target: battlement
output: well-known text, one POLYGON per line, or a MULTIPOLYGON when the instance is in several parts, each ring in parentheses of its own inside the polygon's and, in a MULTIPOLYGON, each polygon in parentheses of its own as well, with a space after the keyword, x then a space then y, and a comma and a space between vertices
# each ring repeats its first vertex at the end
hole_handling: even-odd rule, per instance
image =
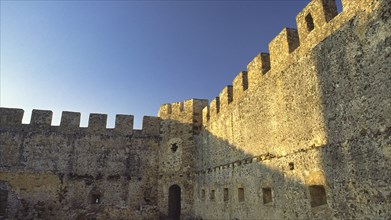
POLYGON ((298 28, 300 40, 304 41, 310 33, 325 25, 330 21, 336 16, 338 15, 337 7, 336 6, 335 1, 318 0, 314 0, 309 3, 296 17, 296 21, 298 28))
POLYGON ((170 120, 176 120, 185 123, 193 123, 195 119, 200 118, 202 114, 202 109, 208 104, 208 100, 202 99, 189 99, 182 102, 176 102, 169 104, 165 104, 161 105, 159 110, 158 117, 165 120, 167 119, 170 120))
POLYGON ((269 44, 270 59, 271 67, 273 68, 285 62, 291 62, 290 59, 291 58, 290 54, 299 47, 300 43, 297 29, 291 28, 284 28, 269 44))
POLYGON ((209 113, 210 117, 208 118, 212 119, 216 118, 218 113, 220 112, 220 98, 218 97, 216 97, 211 101, 209 109, 209 113))
POLYGON ((0 124, 3 125, 13 125, 22 124, 23 114, 24 114, 24 110, 20 109, 10 108, 0 108, 0 124))
POLYGON ((244 93, 248 88, 248 74, 246 71, 242 71, 235 77, 232 83, 233 85, 233 100, 237 100, 241 98, 244 94, 244 93))
POLYGON ((261 52, 247 65, 247 71, 241 71, 233 80, 232 85, 225 86, 219 95, 210 102, 210 106, 205 107, 203 111, 203 124, 210 122, 217 118, 220 112, 224 112, 232 103, 236 103, 258 88, 264 83, 270 83, 275 80, 275 75, 297 62, 308 52, 326 38, 338 30, 344 24, 365 8, 364 3, 355 4, 354 1, 346 0, 342 1, 344 10, 338 15, 337 6, 335 0, 312 0, 296 17, 297 28, 285 28, 268 44, 269 53, 261 52))
POLYGON ((259 53, 247 66, 247 75, 249 83, 249 87, 250 89, 254 89, 261 81, 263 77, 263 75, 267 73, 270 69, 270 54, 266 53, 259 53))
MULTIPOLYGON (((53 112, 48 110, 40 110, 34 109, 32 112, 31 119, 29 124, 22 124, 23 115, 25 110, 12 108, 0 108, 0 127, 6 128, 8 127, 12 128, 20 126, 28 126, 40 129, 46 129, 52 127, 58 128, 59 130, 70 133, 79 131, 80 129, 84 129, 90 133, 102 133, 111 130, 116 134, 123 135, 129 135, 133 134, 134 115, 124 115, 120 114, 116 115, 115 126, 113 129, 107 127, 107 114, 102 114, 92 113, 90 114, 87 128, 80 127, 81 112, 75 112, 63 111, 62 114, 59 126, 51 126, 52 122, 53 112)), ((156 117, 144 116, 143 123, 142 133, 148 135, 159 135, 159 118, 156 117)))
POLYGON ((133 130, 133 115, 115 115, 115 128, 107 128, 107 114, 89 113, 88 127, 80 127, 81 113, 64 111, 58 126, 52 126, 53 112, 48 110, 33 110, 29 124, 23 124, 24 110, 11 108, 0 108, 0 198, 0 216, 12 219, 34 218, 51 219, 66 219, 70 217, 78 219, 257 219, 261 216, 266 219, 311 219, 356 218, 383 219, 391 216, 389 199, 390 157, 389 143, 391 128, 391 95, 389 89, 391 23, 390 16, 391 2, 384 0, 343 0, 344 11, 338 14, 334 0, 313 0, 296 16, 297 28, 284 28, 269 44, 269 53, 260 53, 247 64, 247 71, 238 72, 230 85, 225 86, 213 100, 193 99, 161 105, 157 117, 143 116, 142 130, 133 130), (76 209, 66 204, 78 204, 76 209))

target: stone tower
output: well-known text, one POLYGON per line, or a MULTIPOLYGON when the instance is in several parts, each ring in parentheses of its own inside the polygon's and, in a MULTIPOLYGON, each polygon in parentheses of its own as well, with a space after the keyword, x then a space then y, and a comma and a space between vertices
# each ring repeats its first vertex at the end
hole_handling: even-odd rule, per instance
POLYGON ((158 192, 159 196, 159 210, 162 216, 160 217, 170 217, 175 219, 177 217, 186 218, 194 215, 192 204, 193 202, 193 197, 195 165, 197 158, 195 158, 196 150, 195 136, 200 133, 202 122, 202 109, 208 104, 208 100, 196 99, 190 99, 183 102, 177 102, 170 104, 165 104, 160 107, 158 116, 162 119, 160 131, 161 139, 159 154, 159 178, 158 176, 159 188, 158 192))

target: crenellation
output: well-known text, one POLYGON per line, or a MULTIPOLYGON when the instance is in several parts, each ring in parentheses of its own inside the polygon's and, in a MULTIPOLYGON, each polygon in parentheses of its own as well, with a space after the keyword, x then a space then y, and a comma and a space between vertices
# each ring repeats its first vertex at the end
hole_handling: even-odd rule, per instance
POLYGON ((194 100, 192 99, 186 99, 188 100, 184 100, 182 106, 182 113, 183 111, 189 113, 190 113, 194 111, 193 107, 194 105, 194 100))
POLYGON ((185 105, 186 107, 186 103, 191 103, 191 108, 194 115, 200 115, 201 117, 203 109, 208 105, 208 100, 206 99, 190 99, 185 101, 185 105))
POLYGON ((298 48, 300 44, 299 37, 297 29, 289 28, 284 28, 269 44, 270 60, 270 64, 272 69, 275 71, 281 66, 282 67, 284 63, 289 63, 293 61, 291 60, 290 59, 291 53, 297 48, 298 48))
MULTIPOLYGON (((292 28, 284 28, 269 44, 269 50, 270 54, 266 53, 259 53, 247 66, 247 71, 240 72, 233 80, 233 90, 232 101, 241 100, 247 88, 253 89, 262 85, 262 76, 270 71, 277 72, 292 63, 301 56, 333 32, 360 10, 358 10, 359 6, 351 7, 350 14, 343 17, 337 21, 333 21, 333 23, 329 24, 338 14, 337 8, 335 0, 313 0, 298 14, 296 18, 298 29, 292 28), (313 23, 313 29, 309 32, 309 23, 311 20, 313 23), (310 32, 314 32, 307 40, 307 37, 310 32), (306 41, 300 46, 300 40, 306 41), (293 52, 300 49, 294 56, 293 52)), ((212 108, 209 109, 211 118, 219 112, 221 108, 220 105, 225 105, 220 93, 219 108, 214 114, 212 108)), ((344 7, 348 4, 352 4, 351 0, 345 0, 344 7)), ((359 7, 364 7, 365 3, 361 3, 359 7)), ((364 0, 367 2, 372 0, 364 0)))
POLYGON ((202 122, 203 126, 206 126, 210 119, 210 115, 209 106, 205 106, 202 111, 202 122))
POLYGON ((30 123, 30 125, 37 126, 51 126, 52 120, 53 112, 48 110, 41 110, 33 109, 31 118, 30 123))
POLYGON ((188 113, 190 113, 190 115, 198 115, 202 113, 202 109, 207 105, 208 101, 209 100, 203 99, 188 99, 186 100, 185 100, 183 105, 184 107, 184 111, 188 113))
POLYGON ((202 115, 202 109, 208 104, 208 100, 204 99, 188 99, 182 102, 175 102, 171 104, 165 104, 161 105, 159 111, 158 116, 162 119, 167 119, 174 120, 179 122, 188 123, 192 123, 196 122, 201 125, 202 115))
POLYGON ((72 131, 75 129, 78 129, 80 126, 80 122, 81 116, 80 112, 75 112, 63 111, 62 113, 60 125, 61 128, 64 129, 72 131))
POLYGON ((24 111, 23 109, 11 108, 2 108, 4 107, 0 108, 0 126, 9 125, 15 125, 22 124, 23 114, 24 116, 24 111))
POLYGON ((241 99, 244 94, 244 91, 246 91, 248 87, 248 75, 246 71, 241 71, 234 79, 232 83, 233 85, 233 101, 237 102, 237 101, 241 99))
POLYGON ((383 150, 388 147, 384 132, 375 137, 370 134, 369 127, 387 127, 390 95, 385 93, 390 84, 389 69, 390 56, 386 46, 390 28, 389 13, 391 4, 381 0, 343 1, 344 9, 342 13, 337 13, 335 1, 314 0, 297 16, 299 32, 293 29, 285 29, 269 44, 271 68, 269 74, 263 78, 256 65, 257 57, 248 65, 248 77, 249 91, 241 93, 236 92, 240 86, 233 85, 233 101, 224 115, 224 89, 219 95, 219 114, 216 113, 216 99, 210 103, 211 120, 208 120, 208 108, 204 108, 203 113, 204 128, 199 138, 198 162, 194 202, 197 216, 204 219, 257 219, 261 216, 272 219, 288 219, 293 218, 304 219, 359 218, 383 218, 389 214, 390 204, 382 203, 375 212, 373 198, 361 190, 372 191, 384 198, 391 190, 383 184, 390 178, 388 170, 389 163, 378 163, 379 158, 389 157, 383 150), (240 187, 244 192, 240 202, 238 194, 220 202, 211 194, 222 189, 237 192, 240 187), (216 169, 230 161, 234 170, 216 169), (344 207, 356 207, 348 211, 344 207), (370 174, 374 169, 378 174, 370 174), (355 166, 345 167, 347 163, 355 166), (368 202, 360 204, 359 200, 368 202), (378 11, 374 13, 376 6, 378 11))
POLYGON ((233 81, 232 86, 227 86, 209 103, 204 99, 190 99, 160 106, 158 117, 143 116, 142 130, 133 129, 134 116, 130 115, 116 115, 115 129, 106 129, 107 114, 90 114, 88 128, 80 128, 80 112, 63 112, 60 126, 51 126, 52 111, 34 110, 30 125, 22 124, 23 109, 0 108, 0 218, 21 219, 257 219, 385 219, 390 216, 391 204, 387 199, 390 194, 390 154, 389 146, 391 123, 389 113, 391 109, 390 76, 390 2, 383 0, 343 0, 344 11, 336 16, 335 0, 313 0, 297 15, 298 31, 286 28, 269 44, 270 54, 260 53, 247 65, 247 72, 240 72, 233 81))
POLYGON ((89 115, 88 130, 91 132, 101 132, 106 131, 107 123, 107 114, 102 114, 92 113, 89 115))
POLYGON ((177 115, 182 114, 180 113, 184 111, 184 103, 182 102, 175 102, 171 104, 172 106, 172 113, 173 115, 177 115))
POLYGON ((129 135, 133 134, 133 130, 134 116, 132 115, 122 115, 118 114, 116 115, 115 126, 114 131, 120 134, 125 135, 129 135))
POLYGON ((143 117, 142 126, 142 132, 144 135, 153 136, 159 136, 160 134, 160 120, 162 120, 158 117, 146 116, 143 117))
POLYGON ((267 53, 260 53, 247 65, 248 79, 249 88, 252 89, 258 86, 261 82, 263 75, 267 73, 270 69, 270 55, 267 53))
POLYGON ((332 19, 338 14, 337 8, 335 0, 313 0, 296 16, 296 21, 298 29, 299 37, 302 42, 305 42, 306 38, 311 32, 315 33, 332 19))
POLYGON ((184 101, 185 115, 186 120, 182 121, 186 123, 190 123, 194 124, 193 129, 195 132, 199 132, 201 128, 202 124, 202 111, 204 107, 208 105, 208 100, 204 99, 189 99, 184 101))
POLYGON ((229 85, 225 87, 224 88, 220 93, 219 96, 220 104, 220 108, 219 108, 221 112, 226 110, 227 109, 229 104, 233 101, 233 87, 230 85, 229 85))
POLYGON ((322 17, 324 16, 325 21, 328 22, 334 18, 334 17, 338 15, 338 11, 337 7, 336 0, 322 0, 322 5, 320 6, 321 10, 322 17))
POLYGON ((163 119, 169 119, 172 113, 172 105, 170 104, 165 104, 161 105, 158 113, 158 117, 162 118, 163 119))
POLYGON ((219 97, 215 97, 210 103, 209 111, 210 115, 209 117, 211 121, 212 120, 217 118, 220 111, 220 99, 219 97))

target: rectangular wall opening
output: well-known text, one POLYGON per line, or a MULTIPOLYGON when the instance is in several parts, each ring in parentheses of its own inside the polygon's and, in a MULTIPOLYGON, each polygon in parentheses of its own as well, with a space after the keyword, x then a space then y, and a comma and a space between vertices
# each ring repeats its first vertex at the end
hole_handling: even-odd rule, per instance
POLYGON ((224 201, 228 201, 229 199, 229 193, 228 188, 224 188, 223 195, 223 199, 224 201))
POLYGON ((215 200, 215 190, 211 190, 210 196, 210 200, 213 201, 215 200))
POLYGON ((101 195, 97 193, 93 193, 91 196, 91 204, 101 204, 101 195))
POLYGON ((6 190, 0 190, 0 216, 4 216, 3 217, 6 215, 6 211, 8 202, 8 191, 6 190))
POLYGON ((204 200, 205 200, 205 189, 202 189, 201 192, 201 199, 204 200))
POLYGON ((310 32, 315 28, 313 19, 311 14, 310 13, 305 17, 306 25, 307 23, 307 28, 308 32, 310 32))
POLYGON ((238 188, 238 201, 240 202, 244 201, 245 197, 244 196, 244 188, 238 188))
POLYGON ((272 201, 272 191, 270 187, 265 187, 267 188, 262 188, 263 199, 263 203, 265 204, 273 202, 272 201))
POLYGON ((311 185, 310 187, 309 185, 309 189, 311 200, 311 207, 316 207, 322 205, 327 204, 326 195, 325 189, 323 185, 311 185))

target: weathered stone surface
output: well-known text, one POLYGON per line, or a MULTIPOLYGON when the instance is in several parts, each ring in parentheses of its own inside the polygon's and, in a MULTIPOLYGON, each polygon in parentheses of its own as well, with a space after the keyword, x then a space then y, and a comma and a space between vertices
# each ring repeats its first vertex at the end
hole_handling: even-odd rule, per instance
POLYGON ((387 199, 391 194, 390 155, 391 99, 390 54, 391 50, 390 37, 389 3, 378 1, 366 1, 367 5, 359 4, 335 16, 333 11, 326 20, 324 9, 316 8, 332 1, 312 1, 309 5, 298 17, 298 21, 303 22, 304 16, 310 12, 314 19, 315 27, 311 32, 300 36, 300 45, 293 51, 289 51, 289 34, 283 33, 274 41, 284 41, 282 45, 271 43, 271 68, 261 79, 249 76, 249 86, 255 83, 237 99, 235 97, 225 110, 220 109, 221 114, 204 121, 204 128, 197 138, 197 173, 195 183, 195 215, 204 219, 329 219, 385 218, 390 215, 391 204, 387 199), (271 188, 271 202, 264 202, 267 191, 271 188), (244 199, 240 198, 239 188, 244 190, 244 199), (228 191, 228 198, 224 199, 224 190, 228 191))
POLYGON ((18 128, 0 125, 0 189, 3 184, 8 194, 7 216, 12 219, 16 218, 21 219, 41 218, 48 219, 84 219, 88 218, 109 219, 151 219, 158 218, 157 199, 158 158, 159 136, 150 136, 136 130, 131 137, 126 133, 100 127, 96 134, 91 134, 90 128, 75 128, 71 131, 66 127, 37 127, 33 125, 22 125, 18 128), (100 199, 96 205, 95 197, 100 199))
POLYGON ((192 99, 160 106, 158 117, 144 116, 142 130, 133 130, 133 115, 117 115, 115 129, 106 129, 106 114, 91 114, 88 128, 79 128, 80 113, 64 112, 59 126, 51 126, 52 111, 33 110, 31 124, 21 124, 24 110, 0 108, 0 218, 13 219, 229 219, 385 219, 391 215, 391 76, 391 47, 390 2, 382 0, 343 1, 344 11, 337 14, 334 0, 314 0, 297 15, 298 30, 284 29, 270 44, 270 55, 261 53, 250 62, 246 72, 242 72, 208 105, 208 100, 192 99))

